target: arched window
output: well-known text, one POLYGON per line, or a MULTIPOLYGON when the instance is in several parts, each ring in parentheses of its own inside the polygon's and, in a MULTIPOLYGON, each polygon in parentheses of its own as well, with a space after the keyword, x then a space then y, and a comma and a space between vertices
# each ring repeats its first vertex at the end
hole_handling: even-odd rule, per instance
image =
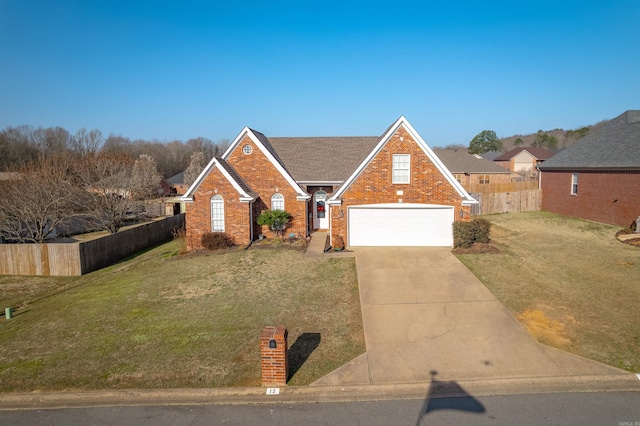
POLYGON ((271 210, 280 210, 284 211, 284 197, 283 195, 279 193, 275 193, 271 198, 271 210))
POLYGON ((222 196, 216 195, 211 198, 211 230, 214 232, 225 232, 224 215, 224 202, 222 196))

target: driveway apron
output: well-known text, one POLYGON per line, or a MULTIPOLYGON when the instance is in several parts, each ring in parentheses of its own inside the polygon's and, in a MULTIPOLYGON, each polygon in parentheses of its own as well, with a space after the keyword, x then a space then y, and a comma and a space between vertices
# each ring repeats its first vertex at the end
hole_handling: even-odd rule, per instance
POLYGON ((358 248, 355 251, 367 353, 321 380, 316 384, 391 383, 424 382, 435 379, 447 380, 557 376, 630 374, 623 371, 564 352, 538 343, 514 317, 465 266, 446 248, 393 247, 389 248, 358 248))

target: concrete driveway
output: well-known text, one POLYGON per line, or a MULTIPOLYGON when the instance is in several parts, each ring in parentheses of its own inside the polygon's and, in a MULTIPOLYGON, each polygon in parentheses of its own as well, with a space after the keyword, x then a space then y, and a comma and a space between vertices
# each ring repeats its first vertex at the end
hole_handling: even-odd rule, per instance
POLYGON ((359 248, 355 249, 366 346, 366 353, 315 383, 319 385, 404 383, 431 381, 437 376, 437 380, 455 380, 604 375, 628 375, 629 373, 552 348, 539 344, 511 314, 465 266, 458 261, 448 248, 419 248, 396 247, 392 248, 359 248))

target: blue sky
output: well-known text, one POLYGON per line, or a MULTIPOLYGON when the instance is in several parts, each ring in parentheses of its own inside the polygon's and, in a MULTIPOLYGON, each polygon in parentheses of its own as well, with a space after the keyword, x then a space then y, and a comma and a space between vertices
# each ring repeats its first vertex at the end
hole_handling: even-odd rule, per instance
POLYGON ((73 133, 81 127, 135 138, 170 140, 204 136, 215 141, 236 136, 245 125, 271 136, 321 136, 378 135, 403 114, 430 145, 466 144, 479 132, 488 128, 503 136, 559 128, 572 129, 614 117, 629 109, 640 109, 640 1, 618 1, 387 1, 307 1, 249 0, 196 2, 182 1, 54 1, 0 0, 0 128, 25 124, 63 127, 73 133))

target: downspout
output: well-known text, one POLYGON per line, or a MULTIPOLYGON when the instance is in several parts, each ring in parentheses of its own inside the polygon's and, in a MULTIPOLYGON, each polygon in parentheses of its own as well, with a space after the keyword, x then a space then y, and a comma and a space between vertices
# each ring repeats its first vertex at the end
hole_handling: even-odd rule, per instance
POLYGON ((250 241, 248 245, 243 249, 246 250, 252 245, 253 241, 253 204, 255 200, 249 202, 250 214, 250 241))
POLYGON ((540 171, 539 166, 536 166, 536 168, 538 172, 539 179, 538 180, 538 189, 541 190, 541 186, 542 174, 541 169, 540 171))
POLYGON ((324 204, 326 204, 328 208, 329 220, 329 247, 332 247, 332 242, 333 244, 332 237, 332 222, 333 224, 332 215, 332 207, 328 202, 324 204))

